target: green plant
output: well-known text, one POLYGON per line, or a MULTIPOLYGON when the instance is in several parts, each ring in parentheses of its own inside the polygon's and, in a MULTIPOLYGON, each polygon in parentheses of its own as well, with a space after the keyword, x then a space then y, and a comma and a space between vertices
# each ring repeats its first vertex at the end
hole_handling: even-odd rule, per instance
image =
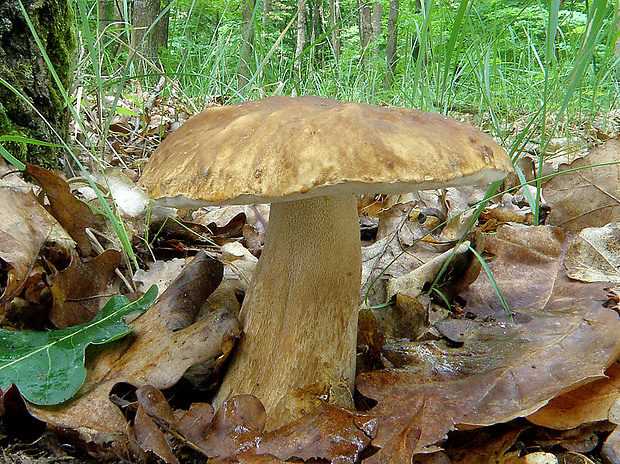
POLYGON ((70 399, 81 387, 86 377, 86 370, 84 366, 86 350, 89 345, 100 345, 120 339, 131 332, 131 326, 124 322, 124 317, 145 312, 156 298, 158 290, 156 286, 152 286, 142 298, 131 303, 123 296, 115 296, 106 304, 92 321, 65 329, 37 332, 0 330, 0 387, 5 388, 15 383, 26 400, 38 405, 55 405, 70 399))

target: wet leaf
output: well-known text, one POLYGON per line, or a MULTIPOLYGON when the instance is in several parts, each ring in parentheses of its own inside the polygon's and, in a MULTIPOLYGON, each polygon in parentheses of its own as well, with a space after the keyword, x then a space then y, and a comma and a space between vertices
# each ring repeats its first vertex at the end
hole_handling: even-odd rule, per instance
POLYGON ((144 312, 156 298, 157 288, 153 287, 139 300, 130 304, 124 296, 113 297, 91 322, 66 329, 43 332, 24 332, 0 331, 0 387, 4 388, 13 383, 17 385, 21 393, 29 402, 40 405, 53 405, 61 403, 72 397, 82 385, 86 376, 86 370, 84 366, 85 352, 87 346, 108 343, 123 337, 131 332, 131 326, 124 322, 124 317, 137 313, 144 312))
POLYGON ((237 457, 240 462, 256 462, 253 457, 263 455, 277 458, 284 461, 294 458, 305 460, 321 459, 344 464, 358 462, 361 453, 368 445, 376 430, 376 421, 374 417, 365 413, 342 409, 325 403, 296 421, 269 433, 263 433, 266 419, 264 407, 256 398, 250 395, 241 395, 230 399, 216 412, 210 424, 201 421, 201 428, 196 429, 190 421, 186 421, 182 432, 192 438, 192 442, 198 445, 208 456, 224 458, 237 457))
POLYGON ((413 453, 424 451, 440 440, 457 424, 472 426, 490 425, 533 413, 557 395, 604 376, 604 370, 620 355, 620 320, 616 312, 602 306, 605 295, 601 285, 575 283, 566 277, 562 263, 570 243, 554 228, 511 225, 500 229, 496 237, 489 240, 486 250, 496 257, 488 263, 500 290, 513 311, 513 322, 508 319, 488 277, 483 273, 463 296, 467 301, 466 309, 479 317, 474 320, 448 320, 439 324, 438 329, 460 344, 456 347, 442 340, 393 344, 385 349, 384 356, 400 368, 371 372, 357 378, 357 388, 364 395, 379 402, 371 412, 378 415, 379 429, 373 445, 383 448, 367 463, 408 463, 413 453))

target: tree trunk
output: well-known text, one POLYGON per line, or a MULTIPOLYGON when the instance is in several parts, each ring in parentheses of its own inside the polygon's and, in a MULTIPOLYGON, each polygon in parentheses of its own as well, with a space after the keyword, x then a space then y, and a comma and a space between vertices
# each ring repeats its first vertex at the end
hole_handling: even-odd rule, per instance
POLYGON ((372 5, 371 28, 371 42, 376 40, 380 36, 381 32, 382 10, 382 4, 378 2, 372 5))
POLYGON ((98 7, 99 27, 99 33, 102 34, 106 29, 109 25, 115 21, 114 0, 98 0, 97 7, 98 7))
POLYGON ((132 8, 132 28, 131 47, 136 55, 135 62, 141 72, 152 72, 154 71, 149 62, 156 63, 159 56, 159 48, 167 46, 168 33, 167 29, 168 25, 167 13, 155 23, 161 12, 161 0, 133 0, 132 8))
POLYGON ((297 32, 296 50, 295 54, 296 58, 294 63, 295 79, 299 79, 300 77, 301 64, 302 60, 301 56, 306 44, 306 23, 307 19, 306 0, 298 0, 297 32))
MULTIPOLYGON (((63 138, 67 135, 68 113, 65 101, 44 61, 43 56, 26 22, 17 0, 2 0, 0 4, 0 17, 2 21, 0 28, 0 78, 11 84, 20 96, 0 83, 0 135, 16 135, 47 142, 60 143, 53 130, 63 138), (30 105, 37 109, 47 124, 30 105)), ((28 15, 65 90, 69 91, 73 73, 75 42, 73 14, 70 0, 22 0, 28 15)), ((63 149, 11 142, 3 144, 4 148, 18 159, 47 167, 60 167, 63 149)))
POLYGON ((238 88, 241 89, 249 83, 252 77, 250 65, 252 58, 254 46, 254 36, 253 13, 255 5, 255 0, 244 0, 242 15, 243 26, 242 29, 242 41, 240 61, 238 76, 238 88))
POLYGON ((386 60, 387 68, 386 77, 384 81, 384 88, 387 89, 391 87, 393 83, 396 70, 398 55, 397 57, 398 28, 399 0, 390 0, 389 6, 387 26, 386 60))
MULTIPOLYGON (((115 0, 98 0, 97 4, 98 12, 98 35, 103 47, 107 54, 112 55, 116 52, 117 44, 113 35, 109 31, 109 26, 116 21, 115 8, 115 0)), ((112 74, 114 70, 110 69, 105 65, 109 64, 108 60, 104 60, 103 65, 106 69, 102 69, 102 73, 112 74)))
POLYGON ((341 14, 340 9, 340 4, 339 0, 330 0, 330 17, 329 21, 331 32, 331 39, 334 56, 336 63, 338 63, 340 56, 341 52, 340 31, 341 14))
POLYGON ((157 52, 157 56, 159 57, 159 53, 162 49, 166 49, 168 47, 169 29, 169 9, 166 8, 170 5, 170 0, 161 0, 161 11, 157 14, 164 12, 158 22, 154 25, 153 32, 153 41, 155 44, 157 52))
MULTIPOLYGON (((418 36, 414 35, 412 38, 412 58, 413 62, 417 62, 420 57, 421 44, 418 36)), ((415 0, 414 12, 418 13, 422 10, 422 5, 421 0, 415 0)))
POLYGON ((371 39, 372 28, 371 11, 372 11, 370 2, 366 0, 358 0, 358 21, 360 40, 362 55, 365 59, 367 52, 367 48, 371 39))
POLYGON ((262 32, 264 36, 268 22, 272 8, 272 0, 263 0, 262 3, 262 32))

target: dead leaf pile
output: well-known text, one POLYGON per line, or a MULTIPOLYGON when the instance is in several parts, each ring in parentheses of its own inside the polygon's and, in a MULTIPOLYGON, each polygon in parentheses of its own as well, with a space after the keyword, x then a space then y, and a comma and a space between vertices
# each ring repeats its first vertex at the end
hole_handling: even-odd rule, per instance
MULTIPOLYGON (((85 133, 74 127, 75 141, 103 146, 107 163, 123 170, 107 169, 105 194, 117 199, 118 213, 126 222, 143 268, 126 279, 141 290, 156 282, 165 292, 149 311, 132 322, 132 335, 87 358, 87 380, 74 398, 55 409, 25 404, 14 387, 2 392, 0 442, 9 425, 41 434, 43 425, 99 458, 115 456, 148 462, 277 463, 287 462, 472 464, 483 463, 620 463, 620 339, 618 254, 620 234, 615 216, 619 195, 617 164, 620 144, 614 139, 585 153, 581 140, 552 140, 545 148, 556 155, 559 173, 545 183, 543 192, 549 208, 547 225, 534 226, 523 191, 508 193, 488 206, 470 231, 475 205, 484 196, 484 189, 453 189, 395 197, 377 196, 360 199, 363 262, 355 411, 324 404, 278 430, 265 432, 265 410, 257 399, 249 395, 232 398, 215 412, 209 402, 242 330, 235 316, 264 242, 269 213, 266 206, 214 207, 195 211, 151 210, 133 182, 141 164, 159 141, 192 113, 176 94, 167 100, 138 92, 102 103, 83 95, 79 104, 88 121, 85 133), (109 134, 100 132, 111 107, 115 107, 109 134), (143 225, 148 210, 152 221, 143 225)), ((93 199, 92 187, 71 185, 51 172, 29 165, 25 173, 36 182, 36 187, 9 173, 0 182, 0 303, 4 324, 17 328, 69 327, 93 317, 102 301, 120 290, 118 273, 129 273, 116 249, 102 250, 93 236, 110 236, 106 223, 87 203, 93 199)))
POLYGON ((0 226, 0 257, 9 267, 7 280, 0 302, 0 315, 28 327, 35 319, 39 322, 34 327, 43 327, 47 319, 58 327, 65 327, 90 320, 98 311, 102 302, 111 296, 108 288, 121 259, 119 252, 111 249, 97 255, 94 251, 86 230, 101 228, 101 220, 90 208, 72 195, 66 182, 58 176, 47 170, 28 164, 25 172, 39 183, 40 189, 23 182, 19 188, 9 185, 0 185, 0 214, 3 220, 0 226))

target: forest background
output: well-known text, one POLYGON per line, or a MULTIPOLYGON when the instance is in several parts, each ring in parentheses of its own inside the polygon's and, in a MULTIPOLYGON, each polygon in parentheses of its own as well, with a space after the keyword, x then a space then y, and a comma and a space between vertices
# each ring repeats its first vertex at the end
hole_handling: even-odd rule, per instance
MULTIPOLYGON (((427 1, 301 0, 297 2, 269 0, 219 1, 182 0, 167 2, 159 0, 99 1, 96 12, 93 4, 79 0, 77 7, 78 30, 93 29, 92 20, 97 15, 99 24, 89 56, 82 56, 81 67, 96 59, 102 65, 97 74, 123 80, 145 74, 144 78, 163 73, 176 81, 188 97, 242 100, 277 93, 288 95, 312 94, 340 99, 399 105, 442 112, 465 112, 487 116, 501 138, 501 122, 527 114, 544 116, 554 113, 559 121, 568 113, 578 119, 607 111, 617 105, 619 56, 618 2, 589 1, 427 1), (128 70, 124 42, 137 51, 128 70)), ((86 72, 77 74, 86 83, 109 86, 117 80, 92 81, 86 72)), ((541 116, 534 128, 547 132, 540 124, 546 119, 541 116)))
MULTIPOLYGON (((115 118, 128 110, 121 107, 130 94, 136 114, 148 114, 149 94, 165 100, 174 94, 193 114, 212 103, 230 103, 274 94, 293 95, 311 94, 338 99, 418 108, 463 117, 500 139, 516 160, 533 139, 538 145, 533 155, 545 157, 553 137, 573 137, 598 115, 608 115, 617 108, 620 54, 619 1, 499 0, 427 1, 308 0, 290 1, 266 0, 64 0, 53 15, 53 30, 63 30, 62 22, 74 22, 75 39, 57 45, 52 31, 46 42, 46 12, 27 26, 40 33, 39 43, 48 67, 57 68, 48 76, 52 93, 84 133, 84 95, 97 102, 101 134, 86 141, 82 149, 98 157, 108 150, 104 143, 115 118), (74 65, 56 58, 67 51, 74 65)), ((3 115, 11 113, 9 100, 16 98, 33 107, 41 102, 10 80, 14 75, 9 71, 3 79, 6 112, 0 109, 0 131, 19 138, 0 140, 1 145, 19 158, 29 158, 23 152, 49 149, 70 156, 68 147, 42 147, 41 142, 58 144, 66 131, 56 126, 57 136, 3 126, 3 115)), ((31 4, 17 0, 4 5, 14 4, 20 16, 28 16, 31 4)), ((47 118, 53 126, 63 119, 47 118)))

